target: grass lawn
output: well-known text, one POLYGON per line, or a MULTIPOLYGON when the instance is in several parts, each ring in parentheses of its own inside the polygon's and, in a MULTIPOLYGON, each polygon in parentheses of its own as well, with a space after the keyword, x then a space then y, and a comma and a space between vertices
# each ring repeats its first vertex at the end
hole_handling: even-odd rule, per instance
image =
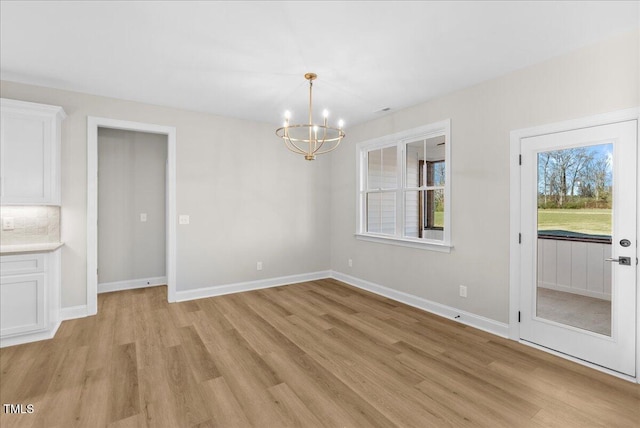
POLYGON ((562 230, 587 234, 606 235, 611 235, 611 209, 538 209, 538 230, 562 230))
POLYGON ((440 211, 435 211, 434 214, 434 226, 437 227, 444 227, 444 212, 440 211))

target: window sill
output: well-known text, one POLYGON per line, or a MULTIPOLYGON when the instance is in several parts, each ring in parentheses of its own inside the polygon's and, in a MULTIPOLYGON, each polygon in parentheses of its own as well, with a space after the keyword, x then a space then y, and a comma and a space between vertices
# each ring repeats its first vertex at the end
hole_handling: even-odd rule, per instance
POLYGON ((404 238, 391 237, 379 235, 364 234, 356 233, 355 235, 356 239, 365 241, 374 242, 393 245, 414 248, 445 253, 450 253, 453 246, 447 243, 439 243, 431 241, 427 241, 418 239, 404 238))

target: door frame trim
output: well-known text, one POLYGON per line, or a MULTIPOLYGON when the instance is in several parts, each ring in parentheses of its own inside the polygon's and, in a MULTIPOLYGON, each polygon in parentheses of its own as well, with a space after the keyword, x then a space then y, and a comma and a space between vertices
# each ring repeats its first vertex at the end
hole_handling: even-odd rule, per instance
MULTIPOLYGON (((509 249, 510 257, 509 264, 510 268, 509 279, 509 338, 520 342, 520 331, 518 318, 520 297, 520 259, 521 247, 519 243, 519 234, 521 230, 520 219, 520 188, 521 184, 520 173, 520 139, 531 137, 626 121, 635 120, 640 124, 640 107, 632 108, 585 117, 510 131, 510 231, 509 235, 510 239, 509 249)), ((640 292, 638 292, 636 306, 636 320, 638 324, 636 330, 636 378, 625 378, 640 383, 640 292)), ((568 359, 600 370, 607 373, 612 374, 610 370, 570 357, 568 359)), ((640 225, 640 194, 638 201, 636 224, 640 225)), ((636 264, 636 287, 638 283, 640 269, 636 264)), ((640 149, 638 153, 637 166, 640 170, 640 149)), ((640 193, 640 173, 637 174, 638 188, 640 193)), ((637 138, 640 134, 640 125, 638 125, 637 138)))
POLYGON ((87 315, 95 315, 97 311, 98 280, 97 276, 98 236, 97 215, 98 203, 98 127, 158 134, 167 135, 167 156, 166 221, 166 270, 168 294, 168 301, 173 303, 176 299, 176 127, 120 120, 100 117, 88 116, 87 121, 87 254, 87 293, 86 297, 87 305, 87 315))

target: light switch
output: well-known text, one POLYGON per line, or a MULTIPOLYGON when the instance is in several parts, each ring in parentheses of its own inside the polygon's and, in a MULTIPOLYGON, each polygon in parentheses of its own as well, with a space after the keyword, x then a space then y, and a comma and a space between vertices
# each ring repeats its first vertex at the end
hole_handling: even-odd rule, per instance
POLYGON ((189 215, 179 215, 179 224, 184 225, 185 225, 190 223, 190 219, 189 215))
POLYGON ((147 213, 140 213, 140 221, 142 222, 146 222, 147 220, 147 213))
POLYGON ((15 226, 14 225, 14 218, 12 217, 4 217, 2 221, 2 229, 5 230, 14 230, 15 226))

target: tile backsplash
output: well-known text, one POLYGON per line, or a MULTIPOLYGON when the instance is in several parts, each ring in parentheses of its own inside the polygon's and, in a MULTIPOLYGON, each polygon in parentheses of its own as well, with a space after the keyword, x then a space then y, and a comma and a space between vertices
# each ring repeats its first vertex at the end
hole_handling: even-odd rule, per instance
POLYGON ((5 245, 28 244, 60 242, 60 206, 2 206, 0 209, 0 244, 5 245), (6 218, 13 219, 13 230, 4 230, 5 222, 6 218))

